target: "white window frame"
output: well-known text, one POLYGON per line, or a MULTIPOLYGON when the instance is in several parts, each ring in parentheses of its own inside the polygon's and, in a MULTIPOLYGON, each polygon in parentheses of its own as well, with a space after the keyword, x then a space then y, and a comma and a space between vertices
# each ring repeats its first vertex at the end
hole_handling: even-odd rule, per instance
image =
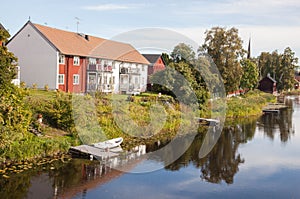
POLYGON ((64 85, 64 79, 65 81, 64 75, 65 74, 58 74, 58 85, 64 85), (62 77, 62 82, 60 81, 61 79, 62 77))
POLYGON ((60 54, 59 57, 59 64, 65 64, 65 55, 60 54))
POLYGON ((73 85, 79 85, 79 74, 74 74, 73 77, 73 85))
POLYGON ((89 58, 89 64, 91 64, 96 65, 97 63, 97 59, 95 58, 89 58))
POLYGON ((80 65, 80 57, 78 56, 74 56, 73 59, 73 65, 78 66, 80 65))

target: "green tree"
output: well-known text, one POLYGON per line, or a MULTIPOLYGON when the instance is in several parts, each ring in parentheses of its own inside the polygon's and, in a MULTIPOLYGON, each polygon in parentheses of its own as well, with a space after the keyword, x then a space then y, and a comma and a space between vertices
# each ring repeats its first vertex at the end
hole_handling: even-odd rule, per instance
POLYGON ((295 71, 297 67, 296 65, 298 62, 298 58, 295 57, 295 53, 291 50, 292 49, 288 47, 286 48, 285 48, 284 52, 281 57, 280 63, 279 64, 280 68, 278 70, 279 74, 278 75, 278 90, 284 90, 293 89, 294 87, 295 81, 294 76, 295 78, 295 71), (279 75, 280 73, 280 77, 279 75))
POLYGON ((243 71, 243 75, 242 75, 240 87, 244 89, 248 89, 252 90, 256 88, 257 88, 259 73, 258 74, 258 69, 255 63, 248 59, 244 59, 240 61, 242 62, 241 63, 243 71))
POLYGON ((195 98, 197 91, 195 88, 197 85, 196 80, 191 71, 189 64, 183 61, 181 61, 177 63, 175 62, 171 62, 168 67, 164 70, 156 73, 151 77, 151 81, 155 83, 154 88, 155 91, 164 93, 173 96, 173 97, 182 100, 180 101, 186 104, 195 103, 196 103, 195 98))
POLYGON ((294 86, 295 81, 294 79, 295 71, 297 67, 296 64, 298 63, 298 59, 299 58, 295 57, 295 53, 291 50, 292 49, 288 47, 284 50, 283 54, 279 54, 278 51, 273 51, 272 53, 266 52, 262 52, 258 58, 258 65, 260 76, 260 78, 265 78, 269 73, 271 77, 277 81, 277 89, 280 90, 285 90, 292 89, 294 86))
MULTIPOLYGON (((23 100, 26 94, 24 90, 15 86, 11 83, 12 79, 16 77, 16 66, 17 58, 10 52, 8 50, 6 46, 0 46, 0 100, 1 98, 0 105, 0 160, 2 155, 2 154, 10 148, 10 144, 15 141, 23 139, 26 133, 28 128, 31 121, 31 112, 23 100)), ((2 42, 6 42, 9 35, 5 30, 0 30, 0 38, 2 42)))
MULTIPOLYGON (((6 46, 0 46, 0 85, 1 89, 3 89, 7 87, 11 87, 11 82, 16 76, 16 63, 17 59, 18 58, 14 57, 13 53, 9 52, 6 46)), ((0 41, 5 43, 10 36, 9 34, 6 30, 0 29, 0 41)))
POLYGON ((177 62, 182 61, 186 61, 188 63, 193 63, 193 62, 195 59, 195 53, 192 47, 193 46, 188 45, 184 43, 179 43, 179 44, 175 46, 170 56, 172 57, 173 61, 177 62))
POLYGON ((214 62, 219 70, 224 82, 225 88, 227 93, 232 92, 238 89, 240 84, 240 80, 242 75, 242 69, 239 60, 244 54, 245 52, 242 47, 242 41, 238 34, 238 29, 234 28, 227 30, 225 28, 217 27, 213 27, 212 29, 205 32, 206 36, 205 41, 202 47, 212 58, 214 62))

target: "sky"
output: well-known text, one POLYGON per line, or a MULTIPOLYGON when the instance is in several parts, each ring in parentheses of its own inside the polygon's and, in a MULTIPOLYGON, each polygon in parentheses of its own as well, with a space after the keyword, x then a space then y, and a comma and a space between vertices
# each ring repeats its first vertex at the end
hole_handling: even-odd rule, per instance
POLYGON ((28 21, 29 17, 32 22, 74 32, 78 31, 84 33, 108 39, 114 38, 118 40, 118 35, 135 30, 146 29, 151 33, 152 28, 161 29, 175 32, 188 38, 200 46, 204 43, 205 31, 217 26, 228 28, 234 27, 238 28, 240 37, 244 42, 243 46, 246 50, 250 36, 251 38, 251 44, 252 56, 257 56, 262 52, 271 52, 275 50, 282 53, 286 47, 290 47, 300 58, 300 0, 294 0, 186 0, 182 1, 172 0, 151 0, 146 1, 140 0, 115 0, 111 1, 101 0, 89 0, 85 1, 81 0, 31 0, 23 1, 11 0, 1 4, 0 23, 13 35, 28 21))

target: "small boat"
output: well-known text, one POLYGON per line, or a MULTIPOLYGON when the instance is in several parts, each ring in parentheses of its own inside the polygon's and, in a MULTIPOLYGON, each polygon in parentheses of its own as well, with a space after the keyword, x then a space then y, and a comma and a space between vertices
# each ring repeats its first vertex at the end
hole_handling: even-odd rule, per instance
POLYGON ((123 142, 123 138, 121 137, 117 138, 116 138, 102 142, 94 143, 93 146, 97 148, 104 149, 109 149, 118 147, 123 142))

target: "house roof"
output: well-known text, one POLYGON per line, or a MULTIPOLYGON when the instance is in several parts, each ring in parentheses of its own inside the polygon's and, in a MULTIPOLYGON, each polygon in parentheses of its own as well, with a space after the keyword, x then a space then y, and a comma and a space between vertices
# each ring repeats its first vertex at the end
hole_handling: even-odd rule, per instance
POLYGON ((134 47, 129 44, 110 40, 88 35, 62 30, 38 24, 31 24, 41 33, 43 37, 47 39, 49 43, 55 47, 60 53, 68 55, 74 55, 88 57, 93 57, 114 60, 130 62, 145 64, 150 64, 134 47))
POLYGON ((156 63, 156 62, 161 56, 161 54, 141 54, 152 64, 156 63))
POLYGON ((1 23, 0 24, 0 29, 6 30, 7 31, 1 23))

